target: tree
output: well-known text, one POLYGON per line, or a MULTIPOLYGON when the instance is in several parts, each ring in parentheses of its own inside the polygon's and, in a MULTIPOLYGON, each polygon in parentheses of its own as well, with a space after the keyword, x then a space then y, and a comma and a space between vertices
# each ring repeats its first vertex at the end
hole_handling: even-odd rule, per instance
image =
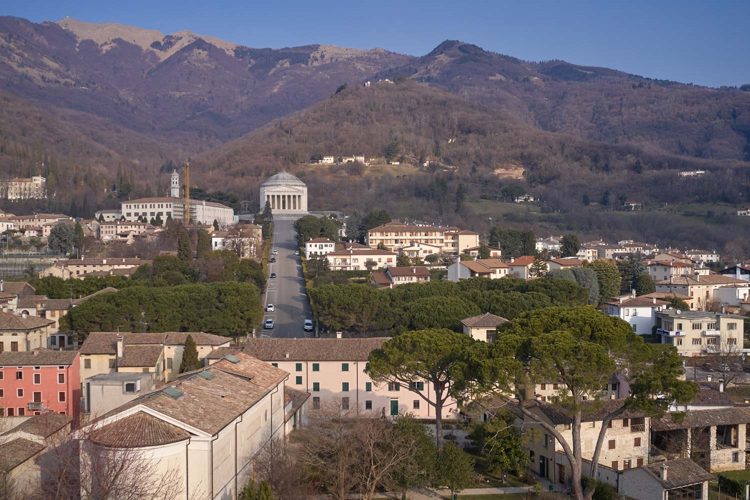
POLYGON ((647 273, 643 273, 638 275, 635 281, 634 286, 637 295, 642 295, 651 293, 655 292, 655 284, 652 278, 647 273))
POLYGON ((390 162, 398 156, 400 149, 398 141, 394 137, 383 150, 383 154, 386 160, 390 162))
MULTIPOLYGON (((628 373, 631 393, 620 405, 613 405, 602 418, 602 426, 593 452, 591 476, 596 477, 600 454, 609 422, 629 409, 637 409, 651 416, 661 415, 674 402, 683 403, 691 400, 695 393, 695 384, 680 379, 684 374, 681 361, 673 346, 645 343, 622 319, 605 316, 591 306, 570 308, 555 307, 527 313, 501 328, 501 333, 493 347, 493 367, 514 373, 520 401, 516 406, 525 418, 527 424, 537 426, 555 437, 560 444, 571 466, 571 477, 574 495, 576 499, 591 498, 593 488, 582 489, 583 459, 581 437, 581 427, 584 417, 601 409, 601 405, 591 401, 591 396, 599 393, 614 373, 628 373), (556 427, 539 418, 523 402, 524 387, 551 380, 560 381, 566 389, 558 392, 557 404, 571 419, 572 443, 565 439, 556 427)), ((508 388, 501 383, 498 387, 508 388)))
POLYGON ((408 490, 427 486, 434 480, 436 463, 436 451, 435 443, 423 424, 408 416, 400 416, 395 419, 394 426, 394 436, 397 442, 413 444, 412 453, 404 460, 394 467, 391 473, 391 480, 393 484, 402 494, 404 499, 408 490))
POLYGON ((554 271, 550 273, 551 277, 562 279, 574 282, 584 288, 588 291, 588 298, 587 303, 590 305, 598 305, 600 299, 599 284, 596 273, 590 267, 581 267, 583 268, 562 269, 554 271))
POLYGON ((75 247, 76 237, 76 232, 74 226, 71 224, 60 222, 52 228, 48 237, 48 246, 51 251, 61 254, 69 255, 75 247))
POLYGON ((272 208, 269 200, 268 199, 265 203, 262 213, 264 223, 265 222, 269 222, 273 220, 272 208))
POLYGON ((76 253, 77 258, 81 258, 84 253, 84 233, 81 224, 77 221, 74 227, 74 246, 76 253))
POLYGON ((618 269, 615 263, 611 261, 597 260, 588 265, 595 271, 599 284, 600 298, 600 302, 604 302, 610 300, 618 295, 620 291, 620 287, 621 277, 618 269))
POLYGON ((397 256, 397 266, 402 266, 402 267, 411 265, 411 261, 409 257, 405 254, 400 252, 397 256))
POLYGON ((267 443, 256 456, 253 462, 253 472, 257 479, 268 484, 274 495, 281 500, 302 499, 309 498, 311 493, 306 477, 306 473, 299 458, 299 454, 296 449, 286 445, 281 438, 274 438, 267 443))
POLYGON ((467 192, 466 188, 463 183, 459 183, 456 191, 455 200, 455 208, 454 212, 458 214, 462 212, 463 210, 467 192))
POLYGON ((561 242, 561 257, 569 257, 576 256, 580 248, 580 243, 577 235, 573 234, 567 234, 562 237, 561 242))
POLYGON ((261 481, 256 484, 255 480, 251 479, 249 483, 244 487, 239 496, 239 500, 273 500, 274 498, 270 485, 265 481, 261 481))
POLYGON ((454 443, 449 442, 438 451, 436 477, 439 483, 446 486, 450 489, 452 497, 456 493, 470 485, 475 473, 474 470, 474 462, 471 457, 454 443))
POLYGON ((215 219, 212 225, 215 231, 218 231, 220 227, 218 222, 219 221, 215 219))
POLYGON ((502 412, 486 422, 477 424, 469 436, 479 447, 491 466, 503 472, 521 472, 529 460, 527 452, 523 444, 520 431, 514 424, 514 417, 507 412, 502 412))
POLYGON ((177 254, 178 258, 184 262, 188 262, 192 261, 193 257, 193 252, 189 234, 187 230, 184 226, 180 226, 178 230, 177 239, 177 254))
POLYGON ((179 373, 187 372, 199 369, 201 365, 198 355, 196 343, 195 342, 191 335, 188 335, 184 347, 182 359, 179 370, 179 373))
POLYGON ((98 222, 100 223, 104 223, 105 222, 103 214, 100 214, 98 218, 98 222))
POLYGON ((548 269, 547 264, 542 258, 536 258, 530 267, 529 272, 530 277, 541 277, 545 275, 548 269))
POLYGON ((153 226, 161 227, 164 223, 163 218, 162 220, 161 216, 159 212, 154 220, 153 226))
POLYGON ((436 431, 436 444, 439 449, 442 444, 442 423, 444 404, 451 398, 461 401, 465 398, 475 382, 483 377, 482 360, 486 354, 487 344, 447 329, 428 329, 404 333, 385 342, 382 347, 371 352, 368 361, 367 373, 376 382, 399 384, 403 388, 414 392, 435 409, 436 431))
POLYGON ((490 258, 491 252, 491 250, 489 246, 483 243, 481 243, 478 250, 478 257, 481 259, 486 259, 490 258))
POLYGON ((503 229, 498 226, 494 226, 490 233, 489 243, 491 247, 500 248, 504 258, 514 258, 525 255, 534 255, 536 252, 536 239, 532 231, 522 231, 510 229, 503 229))
POLYGON ((197 235, 196 253, 198 259, 206 258, 211 251, 211 237, 205 229, 199 229, 197 235))

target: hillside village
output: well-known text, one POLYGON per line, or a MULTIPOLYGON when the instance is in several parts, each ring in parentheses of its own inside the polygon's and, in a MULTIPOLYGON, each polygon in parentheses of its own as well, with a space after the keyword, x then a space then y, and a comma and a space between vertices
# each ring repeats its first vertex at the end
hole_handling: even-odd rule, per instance
MULTIPOLYGON (((730 481, 750 463, 746 429, 750 424, 750 365, 745 363, 750 307, 750 264, 726 262, 712 250, 670 248, 638 241, 579 241, 575 234, 535 237, 531 232, 497 229, 488 235, 460 227, 394 220, 381 211, 359 219, 343 214, 309 213, 305 183, 287 173, 275 175, 262 184, 260 198, 268 203, 251 221, 240 221, 230 207, 186 199, 178 172, 172 173, 169 196, 122 201, 121 210, 101 210, 91 219, 75 219, 62 214, 2 215, 4 248, 57 250, 59 255, 31 274, 0 280, 0 345, 3 472, 20 492, 42 492, 62 486, 52 481, 64 443, 83 441, 92 447, 138 451, 129 467, 149 465, 146 477, 129 472, 149 484, 148 494, 175 487, 172 477, 188 477, 187 494, 213 484, 214 495, 233 494, 252 477, 248 468, 271 441, 295 439, 343 414, 354 423, 382 416, 398 425, 405 416, 424 423, 440 449, 464 448, 480 461, 494 459, 480 430, 501 420, 518 455, 503 468, 499 487, 510 472, 522 484, 537 483, 547 490, 575 494, 574 477, 593 476, 597 486, 630 498, 647 498, 644 492, 705 498, 716 479, 730 481), (472 396, 427 376, 427 372, 402 373, 384 361, 393 349, 409 349, 398 356, 420 355, 399 341, 415 336, 447 356, 460 357, 471 351, 490 367, 514 335, 538 335, 546 320, 576 333, 581 325, 620 340, 621 361, 603 360, 595 388, 563 371, 546 369, 525 382, 508 373, 472 396), (225 326, 216 311, 201 332, 178 318, 199 303, 165 302, 152 312, 136 291, 143 286, 158 290, 224 286, 235 280, 249 302, 237 304, 243 323, 225 326), (302 273, 312 311, 308 319, 292 314, 296 327, 284 323, 286 273, 302 273), (642 386, 649 370, 663 370, 668 358, 674 365, 658 390, 642 386), (628 358, 634 346, 648 354, 644 373, 628 358), (110 306, 125 301, 135 301, 140 318, 110 306), (294 224, 289 248, 283 243, 282 224, 294 224), (215 466, 224 460, 238 463, 236 471, 215 466), (157 310, 177 320, 166 323, 155 315, 157 310), (578 438, 571 436, 571 427, 580 425, 578 438), (540 322, 528 333, 525 322, 540 322), (393 319, 379 318, 390 309, 393 319)), ((75 471, 76 489, 91 488, 92 465, 84 460, 75 471)), ((477 370, 463 374, 484 385, 477 370)), ((499 378, 508 365, 497 365, 499 378)))

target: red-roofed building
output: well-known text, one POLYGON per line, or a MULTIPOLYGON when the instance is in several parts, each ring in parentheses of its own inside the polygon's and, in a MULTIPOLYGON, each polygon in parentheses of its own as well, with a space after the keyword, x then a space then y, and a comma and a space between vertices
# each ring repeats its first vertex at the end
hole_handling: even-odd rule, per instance
POLYGON ((424 283, 430 281, 430 274, 429 269, 423 266, 408 266, 404 267, 389 267, 382 271, 373 271, 371 281, 374 286, 384 288, 392 288, 399 285, 414 283, 424 283))
POLYGON ((511 260, 508 264, 510 270, 509 275, 516 278, 527 280, 532 278, 531 269, 536 259, 534 256, 521 256, 511 260))

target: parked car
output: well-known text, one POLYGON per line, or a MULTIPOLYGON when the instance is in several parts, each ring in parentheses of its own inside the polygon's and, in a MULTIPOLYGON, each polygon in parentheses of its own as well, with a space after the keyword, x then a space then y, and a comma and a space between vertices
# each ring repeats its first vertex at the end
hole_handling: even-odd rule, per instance
POLYGON ((270 263, 274 263, 276 262, 276 258, 275 257, 271 257, 270 259, 270 263))
POLYGON ((278 255, 278 250, 276 249, 274 249, 272 253, 274 254, 272 255, 278 255))
POLYGON ((295 250, 295 256, 299 256, 300 254, 301 253, 297 250, 296 252, 295 250))
POLYGON ((264 329, 273 329, 274 327, 274 320, 271 318, 267 318, 264 323, 264 329))
POLYGON ((270 273, 270 278, 276 278, 276 276, 277 276, 275 272, 271 272, 273 273, 270 273))
POLYGON ((308 332, 312 332, 313 330, 313 323, 311 319, 305 319, 304 321, 304 325, 303 327, 304 331, 308 332))
POLYGON ((273 312, 275 311, 275 307, 274 304, 267 304, 266 309, 267 312, 273 312))

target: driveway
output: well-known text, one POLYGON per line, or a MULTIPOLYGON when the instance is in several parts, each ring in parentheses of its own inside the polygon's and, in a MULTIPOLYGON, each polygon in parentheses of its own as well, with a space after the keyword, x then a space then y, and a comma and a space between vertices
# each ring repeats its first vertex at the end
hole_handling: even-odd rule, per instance
POLYGON ((269 273, 276 273, 276 278, 269 278, 266 293, 265 304, 273 303, 275 307, 275 312, 264 312, 264 318, 273 318, 275 325, 273 330, 261 330, 260 334, 275 337, 306 337, 303 327, 303 321, 307 318, 312 318, 311 310, 307 299, 299 256, 294 253, 297 249, 296 234, 294 227, 295 217, 288 217, 274 216, 274 242, 273 249, 278 251, 276 262, 269 265, 269 273))

